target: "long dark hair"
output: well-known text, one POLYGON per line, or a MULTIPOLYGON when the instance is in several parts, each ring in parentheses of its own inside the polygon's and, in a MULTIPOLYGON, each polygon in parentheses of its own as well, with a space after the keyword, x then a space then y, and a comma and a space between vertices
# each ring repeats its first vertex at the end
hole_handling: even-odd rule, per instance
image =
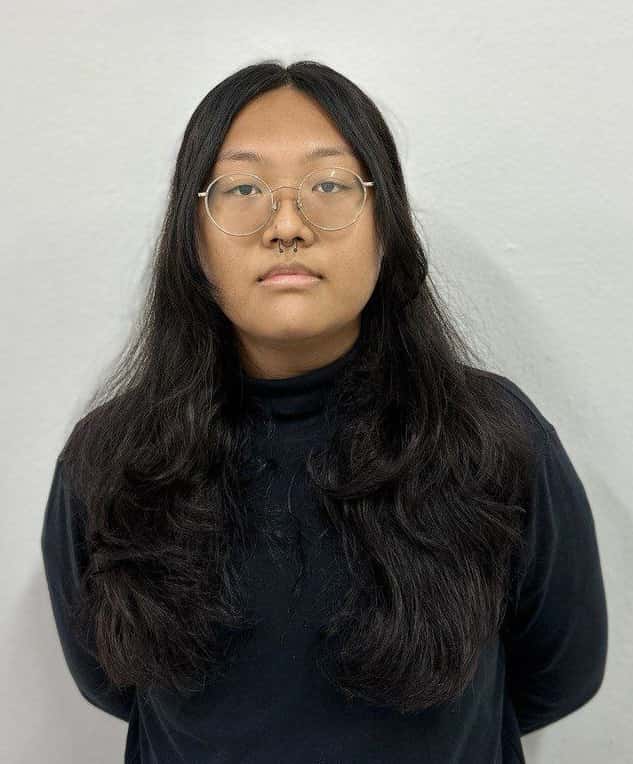
POLYGON ((361 316, 360 349, 336 384, 337 428, 320 460, 307 459, 307 470, 342 553, 350 583, 321 632, 324 651, 318 665, 344 696, 411 712, 457 697, 472 679, 482 647, 498 633, 507 607, 512 557, 522 542, 523 489, 531 460, 526 428, 497 377, 486 370, 452 324, 428 274, 428 258, 417 233, 394 140, 376 105, 352 82, 324 64, 304 60, 287 66, 268 60, 241 69, 213 88, 193 111, 179 149, 164 221, 153 255, 151 279, 141 320, 110 374, 91 399, 60 453, 67 481, 83 504, 87 562, 82 576, 76 633, 93 640, 97 656, 113 685, 186 691, 229 665, 236 640, 252 631, 236 550, 248 547, 250 537, 244 490, 249 438, 235 331, 217 303, 200 263, 196 192, 204 187, 233 116, 255 96, 283 85, 296 87, 322 104, 375 182, 375 232, 385 259, 374 291, 361 316), (324 659, 329 645, 334 668, 324 659))

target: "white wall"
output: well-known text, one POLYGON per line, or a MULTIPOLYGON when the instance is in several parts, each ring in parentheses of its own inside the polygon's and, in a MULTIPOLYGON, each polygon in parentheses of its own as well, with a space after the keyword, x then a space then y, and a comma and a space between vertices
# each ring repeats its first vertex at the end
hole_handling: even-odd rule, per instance
POLYGON ((430 247, 435 277, 487 351, 491 366, 517 381, 556 426, 584 482, 594 510, 608 596, 610 639, 607 675, 599 695, 581 709, 545 730, 522 738, 529 763, 633 761, 628 731, 633 654, 630 648, 633 508, 630 465, 633 445, 632 290, 633 110, 631 102, 633 15, 630 2, 438 2, 342 3, 168 2, 24 2, 3 11, 2 52, 2 337, 3 383, 1 556, 2 572, 2 762, 122 762, 126 725, 87 704, 73 686, 54 632, 38 546, 43 510, 56 454, 98 376, 126 337, 139 297, 138 280, 157 231, 179 139, 193 108, 212 86, 239 67, 265 57, 316 58, 343 72, 373 96, 396 134, 412 200, 430 247))

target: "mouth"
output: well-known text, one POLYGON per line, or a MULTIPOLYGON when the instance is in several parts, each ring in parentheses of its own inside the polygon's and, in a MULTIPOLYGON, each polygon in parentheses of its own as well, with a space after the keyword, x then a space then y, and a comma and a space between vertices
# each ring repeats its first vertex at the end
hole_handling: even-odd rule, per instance
POLYGON ((257 281, 260 282, 271 280, 281 276, 309 276, 313 278, 321 278, 321 274, 313 270, 303 263, 295 261, 282 264, 274 265, 258 277, 257 281))
POLYGON ((266 273, 258 277, 257 281, 260 282, 273 279, 283 276, 304 276, 314 278, 322 278, 321 274, 302 266, 295 268, 291 266, 290 268, 276 269, 271 269, 266 273))
POLYGON ((322 280, 320 276, 303 272, 301 273, 274 273, 264 278, 258 280, 262 285, 301 286, 309 286, 317 283, 322 280))

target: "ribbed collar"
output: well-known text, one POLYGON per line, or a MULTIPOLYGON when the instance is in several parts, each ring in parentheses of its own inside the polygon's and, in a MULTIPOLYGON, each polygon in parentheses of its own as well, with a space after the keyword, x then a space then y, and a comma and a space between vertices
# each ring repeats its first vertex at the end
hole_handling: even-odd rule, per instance
POLYGON ((293 418, 302 417, 321 410, 344 366, 358 352, 360 334, 353 346, 341 356, 325 365, 302 374, 280 379, 256 378, 243 373, 246 394, 262 406, 266 413, 277 418, 289 417, 293 418))

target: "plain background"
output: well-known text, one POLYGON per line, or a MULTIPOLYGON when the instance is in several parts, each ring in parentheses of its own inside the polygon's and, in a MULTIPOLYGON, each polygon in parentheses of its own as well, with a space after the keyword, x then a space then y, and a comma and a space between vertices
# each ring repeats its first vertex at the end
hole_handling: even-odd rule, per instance
POLYGON ((518 382, 556 427, 584 483, 593 508, 608 598, 609 644, 607 675, 599 694, 579 711, 522 740, 529 763, 633 761, 630 730, 633 525, 631 463, 633 439, 632 288, 633 114, 630 79, 633 68, 633 10, 629 0, 540 2, 393 2, 376 7, 360 2, 314 4, 235 2, 43 2, 28 0, 3 9, 2 54, 2 339, 3 383, 1 557, 2 761, 97 764, 122 761, 127 725, 84 702, 71 680, 54 629, 39 547, 44 506, 56 455, 98 379, 128 335, 141 295, 141 280, 166 202, 167 186, 184 127, 195 106, 215 84, 240 67, 264 58, 317 59, 349 76, 375 100, 396 136, 412 204, 428 246, 436 282, 495 370, 518 382))

